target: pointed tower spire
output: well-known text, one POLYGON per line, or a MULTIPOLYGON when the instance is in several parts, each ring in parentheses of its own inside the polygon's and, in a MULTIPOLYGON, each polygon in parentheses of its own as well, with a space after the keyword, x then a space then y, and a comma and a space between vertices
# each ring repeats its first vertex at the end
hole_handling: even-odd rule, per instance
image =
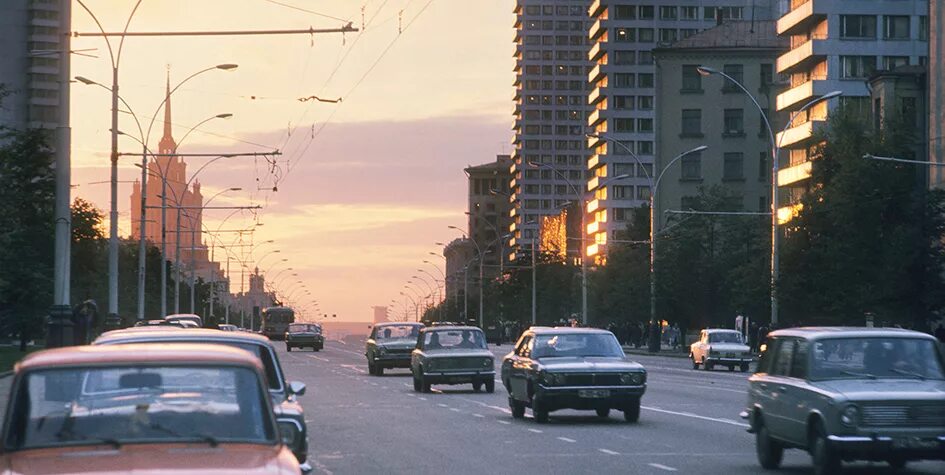
POLYGON ((166 94, 164 106, 164 132, 159 144, 160 153, 176 153, 176 144, 172 136, 171 117, 171 97, 170 90, 169 67, 168 67, 166 87, 166 94))

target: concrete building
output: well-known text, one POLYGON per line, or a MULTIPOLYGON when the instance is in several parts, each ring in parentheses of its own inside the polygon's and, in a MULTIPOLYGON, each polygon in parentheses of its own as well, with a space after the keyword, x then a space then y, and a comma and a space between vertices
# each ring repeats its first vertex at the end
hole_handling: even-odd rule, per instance
POLYGON ((60 42, 64 35, 69 33, 70 25, 62 25, 60 21, 60 0, 4 0, 0 5, 0 84, 2 91, 0 98, 0 126, 15 129, 37 128, 55 129, 59 122, 59 86, 60 42))
MULTIPOLYGON (((900 157, 916 160, 925 160, 929 153, 928 126, 929 113, 928 109, 927 70, 926 66, 911 65, 899 67, 890 71, 879 70, 869 78, 869 84, 873 126, 878 130, 887 120, 902 121, 907 129, 916 131, 913 149, 909 157, 900 157)), ((934 167, 916 167, 922 183, 927 183, 929 169, 934 167)))
MULTIPOLYGON (((928 20, 924 28, 929 37, 928 88, 928 128, 929 148, 929 160, 941 164, 945 164, 945 5, 941 2, 929 2, 929 13, 928 20)), ((930 170, 930 187, 945 187, 945 166, 932 166, 930 170)))
POLYGON ((656 150, 655 122, 656 118, 654 48, 667 46, 690 37, 723 21, 775 19, 778 11, 778 0, 681 0, 644 5, 618 0, 595 0, 588 11, 593 24, 588 33, 593 45, 588 53, 593 66, 588 76, 591 88, 588 98, 591 110, 587 123, 589 129, 619 141, 623 146, 602 139, 590 138, 588 144, 591 154, 586 165, 590 175, 586 190, 592 194, 586 208, 587 256, 596 256, 604 252, 607 242, 624 229, 633 209, 648 203, 650 188, 648 176, 652 176, 656 150), (629 173, 629 178, 615 182, 605 182, 607 178, 629 173), (631 150, 639 159, 639 163, 627 149, 631 150))
POLYGON ((843 104, 861 109, 864 116, 869 116, 871 107, 867 79, 877 70, 890 70, 907 65, 923 65, 928 62, 929 38, 929 2, 925 0, 905 0, 889 1, 875 0, 847 1, 823 0, 790 0, 790 10, 777 20, 777 33, 790 41, 791 49, 777 59, 777 73, 790 76, 790 88, 777 97, 777 111, 784 114, 792 114, 812 99, 833 91, 842 91, 843 97, 821 103, 798 115, 789 128, 777 138, 785 152, 781 154, 778 183, 787 199, 779 212, 783 216, 789 216, 795 201, 807 190, 811 169, 812 136, 825 124, 830 108, 843 104))
POLYGON ((586 116, 589 111, 587 104, 587 72, 590 66, 588 59, 589 44, 587 34, 591 22, 586 12, 592 0, 517 0, 515 10, 515 88, 514 133, 511 172, 513 179, 511 184, 512 222, 509 229, 512 233, 511 246, 526 249, 536 236, 540 216, 554 214, 562 203, 575 200, 584 183, 587 155, 585 133, 586 116))
POLYGON ((390 321, 388 313, 388 306, 373 306, 373 323, 376 324, 390 321))
MULTIPOLYGON (((736 86, 719 75, 704 77, 696 70, 701 64, 722 71, 740 81, 768 112, 774 130, 779 130, 784 121, 775 112, 775 98, 787 86, 774 72, 775 61, 788 49, 788 41, 775 35, 775 20, 760 21, 732 21, 701 32, 668 47, 654 49, 656 65, 656 139, 655 156, 656 170, 667 169, 657 191, 657 229, 673 216, 665 215, 664 210, 689 209, 702 188, 720 184, 735 196, 732 210, 766 212, 770 209, 771 145, 770 135, 754 103, 736 86), (669 162, 679 155, 702 145, 708 146, 708 150, 683 157, 668 169, 669 162)), ((616 183, 610 189, 622 196, 634 196, 633 185, 616 183)))
POLYGON ((468 222, 467 235, 477 244, 483 252, 490 251, 484 258, 484 263, 489 269, 488 275, 497 275, 500 261, 507 262, 507 240, 501 237, 507 234, 511 223, 510 213, 512 208, 509 195, 511 157, 507 155, 498 155, 496 161, 476 166, 469 167, 464 170, 468 178, 468 222))
MULTIPOLYGON (((462 302, 465 294, 465 286, 469 291, 469 298, 478 294, 476 289, 478 288, 478 261, 472 260, 477 256, 477 251, 471 240, 463 238, 453 240, 444 247, 443 254, 446 260, 445 275, 445 300, 447 304, 449 316, 456 315, 462 311, 463 306, 462 302)), ((476 303, 470 303, 475 307, 476 303)))

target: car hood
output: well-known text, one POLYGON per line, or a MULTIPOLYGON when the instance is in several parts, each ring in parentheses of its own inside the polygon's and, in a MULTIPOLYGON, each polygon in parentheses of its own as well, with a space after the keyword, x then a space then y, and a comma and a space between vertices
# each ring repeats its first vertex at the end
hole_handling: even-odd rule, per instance
POLYGON ((104 446, 37 449, 4 454, 0 460, 0 467, 6 473, 40 475, 77 474, 192 475, 232 475, 299 474, 298 461, 285 447, 247 444, 222 444, 215 449, 202 444, 133 444, 115 450, 104 446))
POLYGON ((878 379, 874 380, 862 379, 851 379, 847 380, 836 380, 816 382, 812 384, 829 391, 841 394, 852 401, 893 400, 937 400, 945 402, 945 381, 939 380, 929 380, 923 381, 915 379, 878 379))
POLYGON ((733 343, 710 343, 709 347, 712 351, 729 352, 746 352, 750 350, 749 347, 743 344, 733 343))
POLYGON ((494 358, 494 355, 489 351, 485 349, 442 349, 438 350, 424 350, 424 355, 431 358, 465 357, 485 357, 494 358))
POLYGON ((381 342, 377 342, 376 345, 379 348, 383 347, 389 349, 409 349, 415 348, 417 342, 416 338, 401 338, 399 339, 394 339, 384 340, 381 342))
POLYGON ((543 370, 557 372, 616 372, 632 370, 644 370, 643 366, 626 358, 612 357, 552 357, 538 359, 543 370))

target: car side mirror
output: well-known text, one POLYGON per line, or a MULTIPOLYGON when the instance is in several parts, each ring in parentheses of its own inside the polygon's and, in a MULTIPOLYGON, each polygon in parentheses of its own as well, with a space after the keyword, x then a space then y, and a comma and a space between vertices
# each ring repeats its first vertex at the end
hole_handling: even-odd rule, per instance
POLYGON ((294 395, 301 396, 305 394, 306 390, 306 385, 299 381, 293 381, 289 383, 289 392, 294 395))

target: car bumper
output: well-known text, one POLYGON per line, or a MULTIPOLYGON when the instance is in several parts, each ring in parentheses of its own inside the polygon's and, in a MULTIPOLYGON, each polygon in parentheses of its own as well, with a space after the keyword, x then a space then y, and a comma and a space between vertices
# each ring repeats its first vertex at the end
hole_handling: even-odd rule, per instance
POLYGON ((319 338, 287 338, 285 343, 289 345, 300 346, 322 346, 324 341, 323 339, 319 338))
POLYGON ((645 392, 646 384, 638 386, 622 386, 552 387, 540 385, 536 395, 543 407, 549 410, 566 409, 589 409, 606 408, 623 409, 630 403, 641 398, 645 392), (601 391, 607 391, 603 395, 601 391))
POLYGON ((705 362, 717 365, 735 365, 748 364, 753 361, 751 357, 744 357, 746 358, 736 357, 732 358, 726 357, 706 357, 705 362))
POLYGON ((373 360, 374 365, 383 368, 410 368, 411 356, 408 352, 407 354, 394 354, 376 355, 373 360))
POLYGON ((907 437, 876 435, 870 436, 842 436, 832 435, 827 437, 830 446, 844 458, 872 460, 885 460, 890 458, 921 459, 937 459, 945 460, 945 435, 923 436, 911 436, 907 437))
POLYGON ((458 371, 456 372, 428 372, 424 373, 424 379, 431 384, 463 384, 483 382, 489 380, 494 380, 495 376, 495 371, 458 371))

